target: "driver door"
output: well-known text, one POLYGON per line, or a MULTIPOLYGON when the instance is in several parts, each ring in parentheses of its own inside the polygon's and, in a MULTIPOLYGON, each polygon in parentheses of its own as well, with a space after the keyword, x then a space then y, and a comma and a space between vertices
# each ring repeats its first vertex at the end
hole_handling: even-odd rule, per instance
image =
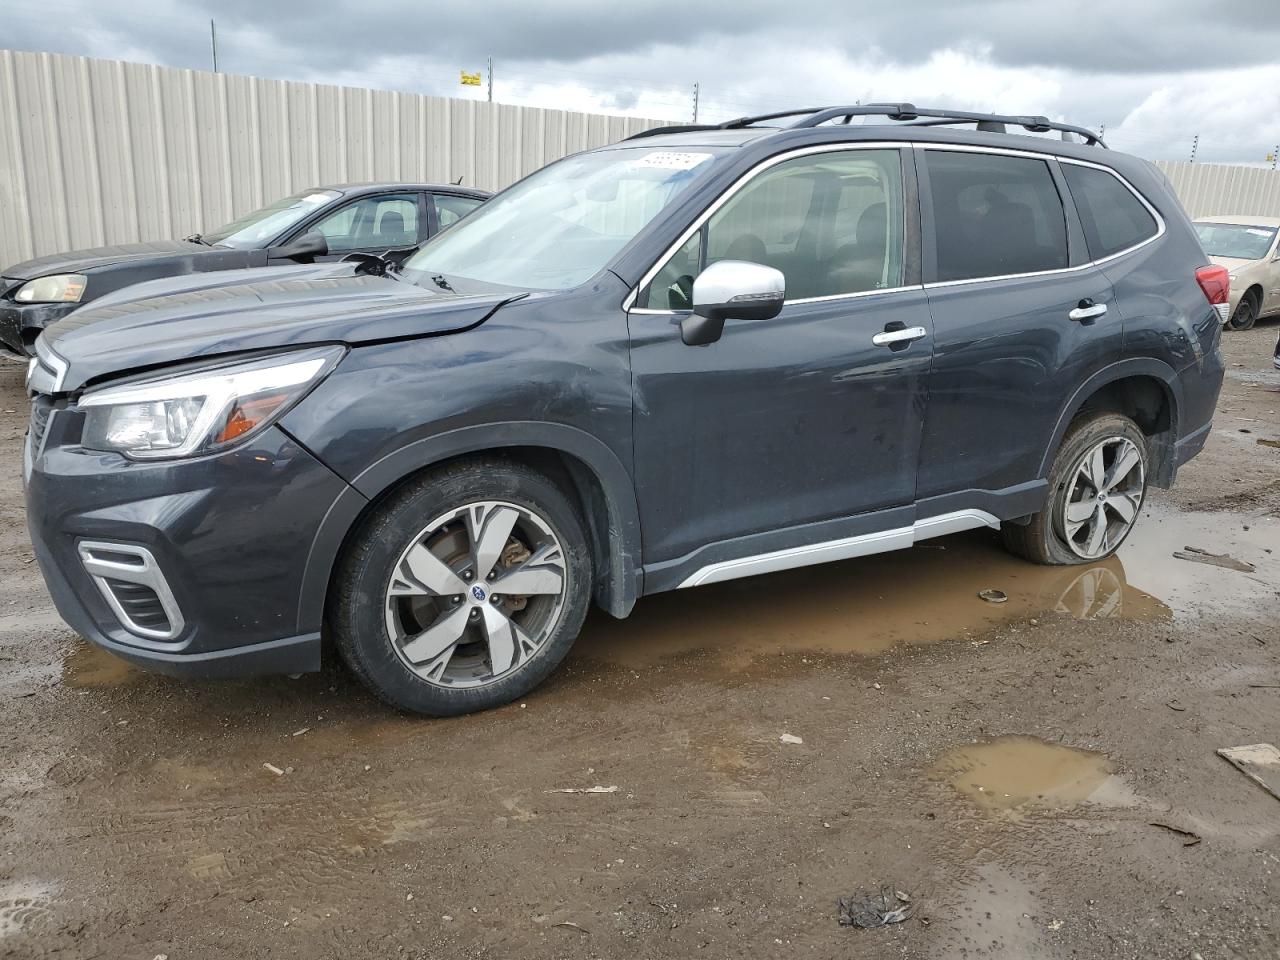
MULTIPOLYGON (((842 147, 766 164, 738 184, 723 203, 648 279, 629 314, 634 400, 635 477, 645 543, 645 592, 679 586, 710 565, 911 526, 933 321, 918 279, 918 250, 905 248, 907 218, 916 218, 912 159, 897 149, 842 147), (678 322, 689 314, 693 278, 716 260, 744 260, 776 267, 786 278, 786 302, 777 318, 760 321, 728 320, 720 340, 705 347, 686 346, 678 322)), ((818 550, 808 560, 780 564, 791 567, 831 556, 818 550)))

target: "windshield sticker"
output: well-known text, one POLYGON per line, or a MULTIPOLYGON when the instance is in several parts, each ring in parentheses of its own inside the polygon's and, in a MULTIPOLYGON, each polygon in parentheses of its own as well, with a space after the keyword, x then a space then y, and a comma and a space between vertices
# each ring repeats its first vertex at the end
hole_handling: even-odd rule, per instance
POLYGON ((703 153, 665 152, 652 152, 632 162, 635 167, 681 171, 687 171, 712 158, 712 154, 703 153))
POLYGON ((301 202, 309 204, 321 204, 327 202, 330 198, 329 194, 321 193, 313 193, 302 198, 301 202))
POLYGON ((1252 235, 1262 237, 1270 237, 1273 235, 1273 231, 1259 228, 1247 228, 1247 232, 1252 235))

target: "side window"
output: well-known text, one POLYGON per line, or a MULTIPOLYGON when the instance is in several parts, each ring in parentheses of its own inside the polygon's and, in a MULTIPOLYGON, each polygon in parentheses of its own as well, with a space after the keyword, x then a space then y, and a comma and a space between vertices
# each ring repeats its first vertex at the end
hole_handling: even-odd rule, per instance
POLYGON ((897 150, 853 150, 802 157, 780 163, 755 177, 727 201, 694 236, 663 265, 640 302, 656 309, 689 309, 693 280, 701 268, 721 260, 743 260, 775 267, 785 274, 787 301, 851 294, 898 286, 902 283, 903 211, 901 157, 897 150))
POLYGON ((1064 268, 1069 265, 1064 207, 1048 164, 1043 160, 992 154, 928 150, 927 157, 934 221, 938 281, 949 281, 1027 273, 1064 268))
POLYGON ((1129 248, 1155 235, 1159 225, 1144 204, 1117 178, 1104 170, 1063 162, 1061 167, 1080 216, 1091 258, 1100 259, 1129 248))
POLYGON ((442 231, 469 213, 483 201, 476 198, 450 195, 434 195, 433 199, 435 206, 439 228, 442 231))
POLYGON ((418 242, 418 206, 416 197, 410 193, 364 197, 351 203, 325 218, 312 228, 325 236, 331 252, 339 252, 370 249, 377 250, 411 246, 418 242))

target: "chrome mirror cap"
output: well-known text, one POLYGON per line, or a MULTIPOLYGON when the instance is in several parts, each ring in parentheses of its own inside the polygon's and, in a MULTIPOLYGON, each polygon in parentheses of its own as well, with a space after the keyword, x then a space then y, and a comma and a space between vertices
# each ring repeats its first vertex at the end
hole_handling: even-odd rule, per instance
POLYGON ((729 319, 750 320, 767 320, 779 315, 785 300, 785 277, 778 269, 747 261, 725 260, 711 264, 694 279, 692 291, 693 315, 681 322, 682 340, 688 345, 705 345, 717 341, 722 335, 724 321, 729 319))

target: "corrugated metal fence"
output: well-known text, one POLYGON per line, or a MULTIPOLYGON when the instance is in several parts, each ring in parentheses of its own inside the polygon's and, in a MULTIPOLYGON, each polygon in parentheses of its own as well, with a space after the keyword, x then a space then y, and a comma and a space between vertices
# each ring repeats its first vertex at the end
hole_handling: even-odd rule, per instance
POLYGON ((1166 161, 1157 161, 1156 165, 1165 173, 1191 217, 1238 214, 1280 216, 1280 171, 1257 167, 1166 161))
MULTIPOLYGON (((454 181, 496 190, 562 155, 617 140, 661 122, 373 90, 271 80, 60 55, 0 50, 0 267, 34 256, 107 243, 179 237, 214 227, 274 199, 312 185, 376 179, 454 181)), ((1242 213, 1280 215, 1280 172, 1248 167, 1160 162, 1191 214, 1242 213)))
POLYGON ((0 50, 0 268, 33 256, 108 243, 179 237, 214 227, 277 198, 312 185, 373 180, 455 181, 495 190, 568 153, 612 142, 661 122, 373 90, 271 80, 69 56, 0 50))

